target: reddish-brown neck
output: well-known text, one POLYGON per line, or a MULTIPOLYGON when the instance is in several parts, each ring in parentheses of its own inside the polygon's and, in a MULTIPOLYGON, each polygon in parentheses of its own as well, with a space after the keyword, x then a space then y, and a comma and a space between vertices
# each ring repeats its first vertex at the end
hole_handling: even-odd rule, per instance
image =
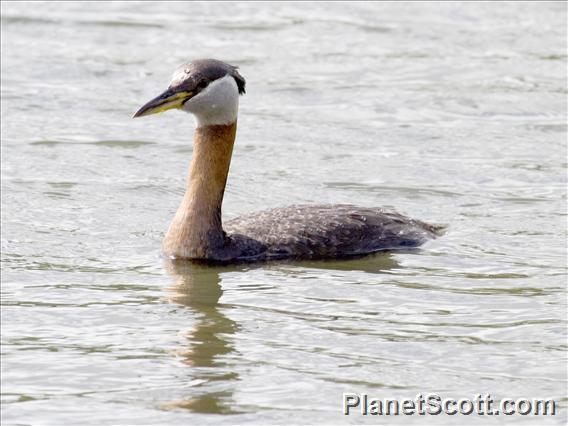
POLYGON ((166 256, 180 258, 192 258, 201 259, 208 258, 209 252, 222 246, 225 238, 222 228, 221 209, 236 133, 236 121, 227 125, 214 125, 198 127, 195 132, 193 153, 187 181, 187 189, 181 204, 167 232, 163 246, 163 251, 166 256))

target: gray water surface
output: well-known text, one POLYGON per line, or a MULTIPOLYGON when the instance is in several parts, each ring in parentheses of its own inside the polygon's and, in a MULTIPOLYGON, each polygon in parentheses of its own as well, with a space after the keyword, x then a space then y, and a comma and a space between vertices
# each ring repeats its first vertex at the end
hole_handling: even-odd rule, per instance
POLYGON ((566 3, 200 3, 104 2, 2 3, 1 127, 2 169, 2 424, 123 424, 456 423, 496 424, 506 422, 565 424, 567 403, 566 336, 566 101, 566 3), (415 251, 380 254, 350 261, 294 262, 212 267, 167 262, 158 256, 162 237, 181 199, 192 148, 193 119, 177 111, 135 120, 130 117, 141 105, 164 90, 176 65, 199 57, 215 57, 237 65, 247 80, 247 94, 241 98, 239 129, 224 205, 224 219, 261 209, 297 203, 343 203, 391 207, 414 218, 450 225, 447 235, 415 251), (378 398, 413 398, 418 393, 435 393, 444 398, 471 398, 478 393, 489 393, 495 398, 554 398, 561 408, 556 416, 420 416, 376 418, 342 414, 342 392, 365 393, 378 398))

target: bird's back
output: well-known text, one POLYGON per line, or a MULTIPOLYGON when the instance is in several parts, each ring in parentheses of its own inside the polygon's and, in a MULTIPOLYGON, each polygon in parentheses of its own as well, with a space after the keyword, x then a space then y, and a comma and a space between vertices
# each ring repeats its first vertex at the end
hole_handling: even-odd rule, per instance
POLYGON ((231 245, 231 252, 236 253, 236 257, 245 260, 277 259, 290 258, 303 259, 336 258, 367 254, 378 251, 418 247, 428 240, 440 235, 444 228, 408 218, 395 212, 379 208, 368 208, 349 205, 294 205, 288 207, 271 209, 243 216, 227 222, 225 226, 231 245))

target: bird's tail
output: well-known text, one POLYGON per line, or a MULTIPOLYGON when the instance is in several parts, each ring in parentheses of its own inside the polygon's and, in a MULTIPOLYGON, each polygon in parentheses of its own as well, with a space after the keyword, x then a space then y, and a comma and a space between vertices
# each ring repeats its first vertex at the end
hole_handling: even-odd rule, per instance
POLYGON ((423 228, 434 238, 440 237, 446 233, 448 226, 449 225, 443 224, 433 224, 422 222, 423 228))

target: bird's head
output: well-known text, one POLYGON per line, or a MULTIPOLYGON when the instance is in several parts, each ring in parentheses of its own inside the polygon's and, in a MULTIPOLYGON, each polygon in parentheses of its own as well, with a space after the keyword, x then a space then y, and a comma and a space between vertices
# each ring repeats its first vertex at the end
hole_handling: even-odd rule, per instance
POLYGON ((174 73, 168 88, 161 94, 144 105, 133 116, 140 117, 172 109, 180 109, 193 114, 196 118, 199 126, 204 125, 210 125, 227 124, 236 121, 238 110, 238 96, 245 93, 245 80, 238 72, 236 67, 218 60, 210 59, 204 59, 181 65, 174 73))

